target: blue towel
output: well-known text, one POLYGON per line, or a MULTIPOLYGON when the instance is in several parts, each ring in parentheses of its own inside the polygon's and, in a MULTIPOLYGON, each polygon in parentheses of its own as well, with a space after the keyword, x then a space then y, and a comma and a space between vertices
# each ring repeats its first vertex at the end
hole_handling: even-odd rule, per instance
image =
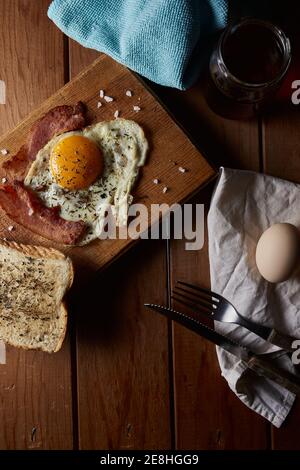
POLYGON ((117 61, 153 81, 160 84, 181 89, 185 89, 193 84, 198 77, 204 62, 209 52, 210 39, 214 33, 226 25, 228 9, 227 0, 54 0, 49 7, 48 16, 63 32, 84 46, 104 52, 117 61))

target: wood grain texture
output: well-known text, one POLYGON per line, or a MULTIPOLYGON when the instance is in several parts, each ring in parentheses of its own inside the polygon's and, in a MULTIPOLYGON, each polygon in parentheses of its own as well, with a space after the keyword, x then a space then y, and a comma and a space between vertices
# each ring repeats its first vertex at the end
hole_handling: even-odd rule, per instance
MULTIPOLYGON (((263 419, 245 407, 229 388, 227 383, 221 376, 216 354, 215 347, 203 339, 178 325, 173 324, 175 400, 176 434, 177 448, 182 449, 190 448, 205 449, 263 449, 267 447, 269 425, 263 419), (248 428, 255 429, 255 433, 249 433, 248 428)), ((207 231, 205 248, 198 252, 187 253, 181 241, 171 241, 172 286, 179 278, 201 286, 209 287, 209 268, 207 248, 207 231)), ((194 201, 198 203, 203 203, 208 207, 211 194, 201 194, 194 201)))
MULTIPOLYGON (((171 392, 169 388, 168 335, 167 321, 144 310, 143 303, 151 298, 164 303, 166 295, 166 251, 164 242, 144 240, 98 278, 94 282, 80 303, 77 316, 77 344, 79 449, 86 449, 156 449, 171 447, 171 426, 169 401, 171 392)), ((70 40, 70 74, 76 74, 96 58, 97 53, 83 48, 70 40)))
POLYGON ((170 396, 168 362, 168 332, 167 321, 144 308, 143 303, 149 300, 162 303, 166 301, 166 268, 162 243, 153 241, 143 241, 119 260, 97 279, 85 294, 78 313, 77 359, 78 369, 79 448, 84 449, 166 449, 171 447, 171 434, 169 396, 170 396))
POLYGON ((155 91, 165 104, 177 121, 183 126, 206 157, 215 167, 224 166, 243 169, 255 169, 259 168, 259 156, 258 152, 259 130, 259 124, 256 120, 247 122, 228 120, 216 115, 207 105, 204 95, 205 81, 203 80, 187 91, 183 92, 174 89, 153 85, 155 91))
MULTIPOLYGON (((295 182, 300 183, 300 147, 299 132, 300 120, 299 107, 294 106, 276 115, 271 116, 264 118, 264 168, 266 173, 295 182)), ((300 417, 300 403, 298 397, 286 421, 280 429, 273 428, 272 433, 272 446, 275 449, 288 450, 300 450, 300 444, 296 429, 298 428, 300 417)))
MULTIPOLYGON (((246 408, 230 390, 225 380, 221 377, 214 346, 174 322, 173 329, 176 440, 176 448, 181 449, 265 449, 268 444, 268 435, 270 427, 262 418, 246 408)), ((175 116, 196 137, 208 159, 216 165, 220 164, 246 169, 259 170, 259 127, 257 122, 244 122, 230 121, 217 116, 208 108, 203 95, 203 84, 200 83, 184 94, 174 90, 158 89, 175 116)), ((206 230, 204 249, 196 252, 185 251, 185 240, 175 240, 171 242, 171 286, 179 279, 210 287, 207 236, 206 230)), ((205 204, 206 211, 209 207, 213 184, 193 198, 193 202, 205 204)))
MULTIPOLYGON (((0 148, 8 148, 12 154, 19 148, 33 123, 48 110, 59 104, 70 104, 82 100, 87 106, 91 123, 103 120, 111 120, 116 110, 120 110, 120 116, 135 120, 142 126, 149 141, 150 147, 147 165, 141 170, 142 175, 139 179, 134 193, 136 202, 144 203, 149 210, 151 204, 165 203, 170 204, 183 201, 214 176, 214 171, 196 148, 153 96, 132 73, 103 54, 84 71, 46 101, 19 125, 0 140, 0 148), (100 88, 115 99, 112 103, 105 103, 101 108, 97 109, 100 88), (183 174, 178 171, 178 166, 174 166, 174 161, 189 170, 183 174), (133 90, 133 97, 129 98, 124 94, 127 89, 133 90), (138 104, 142 110, 137 113, 133 110, 133 106, 138 104), (156 186, 153 182, 153 178, 159 178, 162 183, 156 186), (164 195, 162 190, 165 185, 170 189, 164 195)), ((84 247, 67 248, 48 241, 34 234, 15 223, 16 229, 11 234, 15 241, 27 242, 60 248, 72 257, 77 266, 87 267, 93 271, 104 267, 132 244, 132 240, 97 240, 84 247)), ((0 221, 0 232, 5 236, 9 235, 7 228, 12 222, 3 214, 0 221)), ((149 222, 144 218, 141 224, 142 231, 149 226, 149 222)), ((159 218, 155 217, 153 223, 159 218)))
MULTIPOLYGON (((40 352, 18 350, 9 347, 7 351, 7 364, 0 367, 0 449, 71 449, 73 444, 71 381, 69 340, 58 354, 50 355, 40 352)), ((0 105, 0 133, 7 131, 48 96, 64 84, 63 52, 63 37, 45 16, 49 1, 41 0, 35 2, 28 0, 20 0, 12 1, 0 0, 0 16, 1 20, 0 37, 0 59, 1 63, 0 78, 6 82, 7 96, 7 105, 0 105)))

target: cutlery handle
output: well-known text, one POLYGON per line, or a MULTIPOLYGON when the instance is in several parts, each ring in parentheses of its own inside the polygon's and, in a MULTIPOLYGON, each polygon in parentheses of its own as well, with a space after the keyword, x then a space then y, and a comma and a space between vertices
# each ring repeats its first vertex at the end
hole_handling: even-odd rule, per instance
POLYGON ((278 332, 274 329, 272 329, 270 334, 267 339, 269 342, 285 350, 289 351, 293 351, 292 345, 295 340, 296 339, 287 335, 284 335, 278 332))
POLYGON ((277 330, 266 327, 253 322, 239 315, 239 321, 236 323, 246 328, 250 331, 261 337, 272 344, 277 346, 287 351, 293 351, 292 345, 296 338, 286 335, 279 333, 277 330))
POLYGON ((275 382, 288 390, 293 393, 299 395, 300 393, 300 378, 293 374, 278 367, 271 361, 260 356, 253 356, 248 362, 248 367, 256 373, 261 376, 263 376, 275 382))

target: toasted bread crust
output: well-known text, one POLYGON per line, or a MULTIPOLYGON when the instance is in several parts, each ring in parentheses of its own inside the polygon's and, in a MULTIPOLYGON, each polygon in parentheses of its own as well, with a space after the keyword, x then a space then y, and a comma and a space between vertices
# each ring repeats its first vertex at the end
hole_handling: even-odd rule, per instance
POLYGON ((17 242, 0 239, 0 248, 1 250, 1 245, 10 248, 28 256, 38 258, 61 259, 65 259, 65 255, 59 251, 53 248, 48 248, 44 247, 18 243, 17 242))
POLYGON ((68 314, 65 302, 64 301, 61 305, 61 309, 63 313, 64 323, 64 329, 62 333, 59 341, 54 351, 52 352, 58 352, 61 348, 66 334, 67 328, 68 318, 68 314))

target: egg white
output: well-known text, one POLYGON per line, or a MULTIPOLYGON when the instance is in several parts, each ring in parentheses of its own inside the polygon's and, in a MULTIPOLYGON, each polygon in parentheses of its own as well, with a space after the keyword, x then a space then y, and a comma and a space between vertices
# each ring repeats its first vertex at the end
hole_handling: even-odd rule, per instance
POLYGON ((55 137, 48 142, 46 146, 39 151, 35 160, 32 164, 23 183, 37 193, 40 198, 47 207, 53 207, 59 205, 61 209, 60 216, 66 220, 75 221, 81 220, 88 224, 88 229, 80 244, 84 245, 100 236, 103 228, 107 204, 111 204, 117 227, 127 225, 128 208, 132 201, 131 190, 138 175, 139 168, 144 164, 148 148, 148 144, 141 127, 132 120, 116 119, 112 121, 98 123, 79 131, 68 132, 55 137), (50 156, 53 148, 60 140, 73 135, 81 135, 95 142, 103 152, 104 168, 102 176, 93 184, 86 189, 76 190, 68 190, 61 187, 55 182, 50 170, 50 156))

